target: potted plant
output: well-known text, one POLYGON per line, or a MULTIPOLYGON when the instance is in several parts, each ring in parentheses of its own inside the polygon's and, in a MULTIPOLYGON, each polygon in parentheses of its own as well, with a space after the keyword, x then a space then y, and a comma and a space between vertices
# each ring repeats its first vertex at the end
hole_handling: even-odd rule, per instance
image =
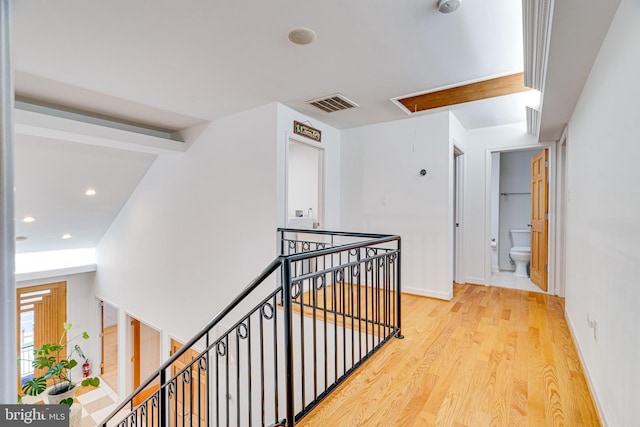
MULTIPOLYGON (((71 344, 75 340, 80 338, 88 340, 89 336, 86 332, 67 340, 67 333, 72 327, 72 323, 65 323, 63 333, 58 343, 48 343, 34 350, 34 359, 32 364, 35 369, 47 370, 41 375, 33 378, 22 386, 23 395, 37 396, 43 393, 49 386, 49 380, 53 380, 53 385, 47 393, 48 403, 53 404, 60 403, 72 406, 77 385, 71 380, 71 370, 79 364, 75 356, 86 360, 85 355, 78 344, 71 344)), ((101 380, 97 377, 84 378, 81 385, 98 387, 101 380)), ((18 396, 20 401, 22 396, 18 396)))

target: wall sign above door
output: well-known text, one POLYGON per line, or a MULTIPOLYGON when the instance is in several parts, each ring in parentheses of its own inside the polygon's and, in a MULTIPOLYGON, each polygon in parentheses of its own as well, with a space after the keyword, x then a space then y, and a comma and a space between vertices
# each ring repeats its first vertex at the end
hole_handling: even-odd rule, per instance
POLYGON ((318 142, 321 142, 321 131, 310 126, 294 120, 294 133, 300 135, 304 136, 318 142))

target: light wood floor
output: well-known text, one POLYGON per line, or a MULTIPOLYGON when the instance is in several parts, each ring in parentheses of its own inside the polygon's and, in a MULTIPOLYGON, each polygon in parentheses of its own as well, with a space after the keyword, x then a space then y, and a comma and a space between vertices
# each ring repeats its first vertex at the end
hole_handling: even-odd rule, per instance
POLYGON ((449 302, 403 294, 403 340, 394 339, 376 354, 357 372, 314 410, 296 425, 301 427, 322 426, 435 426, 601 426, 563 312, 564 299, 543 294, 509 289, 471 285, 454 285, 454 298, 449 302))

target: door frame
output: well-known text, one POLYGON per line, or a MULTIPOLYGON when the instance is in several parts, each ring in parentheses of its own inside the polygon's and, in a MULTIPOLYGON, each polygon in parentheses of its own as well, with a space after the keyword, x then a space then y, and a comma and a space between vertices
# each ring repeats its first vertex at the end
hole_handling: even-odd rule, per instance
POLYGON ((558 295, 558 282, 556 279, 556 205, 556 190, 557 157, 556 142, 542 142, 534 144, 528 144, 519 146, 486 148, 485 171, 485 222, 484 239, 485 243, 484 248, 485 259, 484 266, 484 282, 486 286, 490 286, 491 280, 491 206, 491 165, 492 163, 491 154, 498 152, 508 152, 538 149, 547 149, 549 165, 548 176, 549 187, 548 195, 549 213, 547 246, 548 250, 547 257, 548 273, 547 294, 558 295))
POLYGON ((567 152, 569 148, 567 144, 568 132, 568 126, 565 126, 557 145, 557 170, 556 219, 556 246, 555 250, 557 261, 555 270, 556 296, 565 297, 566 265, 566 236, 567 186, 567 173, 568 169, 567 160, 567 152))
MULTIPOLYGON (((104 375, 104 364, 105 360, 104 353, 104 304, 107 304, 116 310, 116 326, 117 334, 116 339, 118 344, 120 341, 121 331, 120 308, 115 304, 103 298, 96 296, 97 306, 97 311, 98 327, 97 332, 100 339, 98 357, 94 357, 94 362, 99 362, 94 364, 92 369, 100 371, 100 375, 104 375)), ((121 362, 120 357, 119 344, 116 349, 116 375, 118 387, 112 390, 118 395, 119 390, 118 390, 120 382, 120 364, 121 362)), ((112 384, 108 384, 110 388, 112 384)))
POLYGON ((135 321, 138 326, 143 325, 151 329, 158 333, 159 340, 158 353, 158 358, 160 362, 158 368, 164 359, 163 355, 164 339, 163 331, 159 328, 141 319, 135 315, 127 311, 125 314, 126 345, 125 358, 126 363, 123 367, 126 376, 125 389, 125 394, 131 394, 137 388, 136 381, 136 374, 139 383, 147 378, 140 378, 140 372, 136 372, 136 363, 132 360, 136 352, 140 352, 139 341, 136 346, 135 337, 135 321))
POLYGON ((464 261, 463 257, 464 251, 463 245, 464 239, 464 223, 463 219, 464 205, 465 154, 464 150, 453 140, 453 163, 454 167, 453 171, 454 175, 453 198, 453 282, 462 284, 466 283, 464 271, 464 261))
POLYGON ((288 212, 289 204, 289 159, 290 161, 289 147, 292 142, 308 146, 319 151, 318 178, 318 222, 320 223, 319 230, 325 227, 325 216, 326 199, 325 195, 326 181, 326 154, 325 147, 318 143, 298 137, 297 135, 287 133, 286 138, 285 162, 284 173, 285 171, 284 181, 284 217, 283 219, 285 228, 287 226, 289 217, 288 212))

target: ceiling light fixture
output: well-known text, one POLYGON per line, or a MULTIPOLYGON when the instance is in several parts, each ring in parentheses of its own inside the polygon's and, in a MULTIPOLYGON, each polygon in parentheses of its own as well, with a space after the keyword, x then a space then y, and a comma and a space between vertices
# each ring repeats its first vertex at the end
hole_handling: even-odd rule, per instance
POLYGON ((439 12, 446 14, 454 12, 460 7, 461 3, 462 0, 439 0, 438 3, 438 8, 439 12))
POLYGON ((62 235, 61 238, 62 239, 69 239, 73 236, 71 234, 67 233, 66 233, 62 235))
POLYGON ((96 191, 93 189, 87 189, 85 193, 85 195, 89 196, 93 196, 96 195, 96 191))
POLYGON ((306 45, 312 43, 316 38, 316 33, 312 29, 304 27, 296 27, 289 32, 288 37, 291 42, 295 44, 302 45, 306 45))
POLYGON ((31 216, 28 216, 24 217, 22 221, 25 223, 31 223, 35 221, 35 218, 31 216))

